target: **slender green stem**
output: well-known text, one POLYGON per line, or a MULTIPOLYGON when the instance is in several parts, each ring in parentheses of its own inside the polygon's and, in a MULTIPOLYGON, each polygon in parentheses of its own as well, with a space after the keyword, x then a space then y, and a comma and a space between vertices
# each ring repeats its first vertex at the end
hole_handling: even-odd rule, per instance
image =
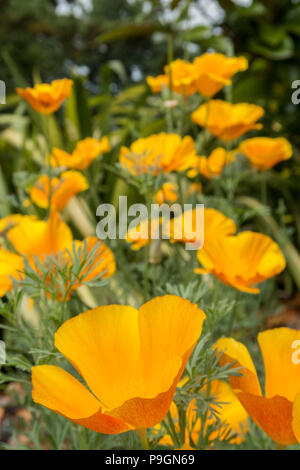
POLYGON ((150 448, 147 437, 147 429, 145 428, 140 429, 136 430, 136 432, 138 435, 142 443, 144 450, 150 450, 150 448))

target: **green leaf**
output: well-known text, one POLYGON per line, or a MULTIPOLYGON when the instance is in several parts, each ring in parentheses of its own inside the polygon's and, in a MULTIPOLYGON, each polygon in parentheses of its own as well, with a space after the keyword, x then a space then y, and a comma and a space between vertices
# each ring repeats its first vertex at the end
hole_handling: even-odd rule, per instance
POLYGON ((278 48, 274 48, 268 47, 262 44, 255 41, 256 40, 251 40, 249 46, 251 51, 257 54, 259 54, 269 59, 274 60, 282 60, 287 59, 293 57, 294 53, 294 43, 292 39, 288 36, 286 36, 282 44, 278 48))
POLYGON ((66 104, 65 111, 65 117, 67 124, 69 127, 69 137, 70 141, 74 141, 88 137, 92 135, 92 127, 91 116, 88 98, 86 90, 84 84, 85 78, 77 76, 72 77, 74 83, 71 95, 68 100, 66 104))

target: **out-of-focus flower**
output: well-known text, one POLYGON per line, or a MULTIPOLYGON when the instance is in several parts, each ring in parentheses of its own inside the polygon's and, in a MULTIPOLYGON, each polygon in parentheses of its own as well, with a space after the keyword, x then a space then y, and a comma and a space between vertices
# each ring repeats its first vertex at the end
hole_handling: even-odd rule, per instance
POLYGON ((261 124, 257 124, 257 121, 264 115, 264 111, 262 107, 256 105, 244 103, 234 104, 220 100, 211 100, 211 101, 202 105, 192 113, 191 117, 193 121, 200 126, 207 128, 211 134, 225 141, 230 141, 236 139, 251 130, 259 129, 263 128, 261 124))
POLYGON ((17 93, 27 101, 36 111, 42 114, 50 114, 56 111, 71 93, 73 81, 65 78, 66 79, 54 80, 49 84, 45 83, 36 85, 32 88, 28 87, 24 89, 20 88, 16 89, 17 93))
POLYGON ((175 202, 178 198, 178 185, 177 185, 173 183, 168 182, 164 183, 161 189, 157 192, 156 197, 156 201, 158 204, 162 204, 168 202, 175 202))
POLYGON ((0 247, 0 297, 4 296, 8 291, 12 289, 12 278, 16 279, 20 279, 23 277, 22 273, 24 266, 23 260, 22 256, 12 253, 0 247))
POLYGON ((44 208, 48 208, 49 204, 49 200, 51 200, 51 208, 61 212, 64 209, 72 197, 79 193, 88 189, 88 183, 85 177, 80 172, 74 171, 67 171, 61 174, 60 178, 56 177, 52 178, 50 183, 50 178, 46 175, 42 175, 30 190, 30 197, 33 202, 40 207, 44 208))
POLYGON ((32 215, 13 214, 7 216, 0 219, 0 234, 4 233, 15 226, 22 221, 27 220, 37 220, 37 217, 32 215))
POLYGON ((55 167, 63 167, 75 169, 80 170, 84 170, 100 155, 110 152, 111 148, 109 141, 107 137, 104 137, 100 140, 93 138, 87 138, 79 142, 71 154, 60 149, 56 148, 53 149, 52 154, 50 158, 50 164, 55 167))
MULTIPOLYGON (((7 238, 17 253, 17 254, 4 250, 0 254, 0 293, 3 285, 3 292, 9 290, 12 286, 11 280, 9 276, 16 278, 20 278, 16 271, 23 268, 23 260, 22 256, 26 256, 30 265, 36 272, 40 273, 40 268, 34 259, 37 257, 41 263, 49 269, 49 276, 54 268, 53 261, 49 262, 47 258, 51 255, 55 257, 58 266, 70 266, 72 261, 70 257, 71 253, 74 253, 73 246, 73 238, 72 233, 68 226, 63 222, 56 211, 51 211, 50 218, 46 221, 42 221, 37 219, 23 218, 20 223, 7 232, 7 238)), ((84 283, 98 280, 100 277, 105 278, 111 277, 114 273, 116 269, 116 265, 113 253, 104 243, 99 241, 96 237, 88 237, 83 241, 75 241, 75 253, 80 253, 81 259, 79 260, 82 265, 78 282, 73 282, 68 291, 68 295, 84 283)), ((58 285, 57 296, 61 297, 61 292, 58 285)))
POLYGON ((247 348, 241 343, 231 338, 221 338, 215 345, 215 349, 224 352, 219 356, 220 364, 233 364, 234 368, 241 367, 240 372, 243 376, 231 376, 230 384, 237 397, 253 421, 262 429, 277 443, 283 445, 288 445, 300 442, 300 365, 299 360, 294 360, 295 351, 295 345, 299 345, 300 337, 300 331, 287 328, 278 328, 259 333, 258 341, 263 357, 265 369, 265 396, 263 396, 255 367, 247 348))
POLYGON ((188 175, 190 178, 197 176, 199 173, 209 179, 219 176, 222 172, 224 167, 230 163, 234 161, 235 157, 233 152, 227 152, 223 147, 219 147, 212 151, 209 157, 201 156, 198 157, 197 166, 193 169, 189 170, 188 175))
POLYGON ((56 254, 60 251, 64 251, 66 249, 71 250, 73 238, 70 228, 64 223, 56 212, 52 210, 49 220, 45 221, 37 220, 23 220, 16 226, 8 231, 7 238, 18 254, 26 256, 30 262, 34 265, 34 256, 37 256, 42 263, 45 256, 56 254))
POLYGON ((271 168, 281 161, 291 159, 293 152, 292 147, 286 138, 277 138, 257 137, 255 138, 247 139, 240 144, 238 151, 245 155, 249 160, 253 166, 259 170, 267 170, 271 168))
POLYGON ((135 227, 129 229, 127 233, 126 241, 131 244, 131 249, 136 251, 145 246, 150 242, 155 239, 160 238, 161 230, 161 218, 153 219, 149 221, 147 217, 139 224, 135 227))
POLYGON ((182 374, 188 359, 201 333, 205 314, 195 304, 176 296, 156 297, 142 306, 138 311, 132 307, 117 305, 104 306, 88 311, 69 320, 62 325, 55 334, 55 346, 73 364, 83 377, 89 389, 71 375, 59 367, 50 365, 32 367, 33 400, 42 405, 89 429, 106 434, 117 434, 133 429, 141 429, 154 426, 162 420, 170 407, 177 384, 182 374))
POLYGON ((116 270, 116 266, 115 259, 113 253, 109 247, 108 247, 101 241, 96 237, 92 236, 88 236, 84 241, 75 241, 75 249, 77 250, 81 247, 82 251, 82 255, 84 255, 84 242, 86 245, 86 253, 88 254, 95 250, 93 256, 91 263, 81 274, 84 278, 85 282, 94 280, 100 276, 104 279, 113 276, 116 270))
MULTIPOLYGON (((248 428, 247 421, 248 416, 247 413, 233 392, 229 384, 219 380, 215 380, 210 383, 210 396, 213 396, 216 403, 211 405, 212 410, 219 418, 218 428, 210 433, 209 437, 209 441, 226 439, 232 444, 239 444, 244 440, 246 432, 248 428)), ((199 438, 199 434, 202 428, 202 423, 200 418, 197 414, 197 410, 196 399, 193 399, 189 405, 186 413, 187 419, 187 427, 185 437, 185 443, 180 449, 193 450, 190 440, 196 445, 199 438)), ((170 409, 170 413, 173 420, 176 431, 179 431, 178 412, 176 405, 173 401, 170 409)), ((212 413, 208 413, 206 421, 204 424, 204 433, 207 433, 207 427, 217 423, 217 419, 212 413)), ((160 441, 160 444, 171 446, 172 442, 171 438, 166 434, 160 441)))
MULTIPOLYGON (((180 242, 191 243, 196 242, 198 238, 197 231, 197 223, 200 219, 199 213, 203 210, 200 208, 188 211, 184 211, 182 215, 175 217, 171 220, 170 225, 171 242, 180 242)), ((204 240, 206 241, 213 240, 220 237, 222 238, 228 235, 233 235, 236 231, 236 226, 234 221, 224 215, 218 210, 210 208, 203 208, 204 216, 204 240)))
POLYGON ((255 294, 261 292, 255 285, 276 275, 285 269, 286 263, 285 259, 279 247, 271 238, 266 235, 249 231, 245 231, 235 236, 220 237, 205 239, 204 247, 198 251, 197 256, 199 261, 204 269, 196 269, 195 272, 201 274, 211 273, 224 283, 229 285, 241 291, 255 294))
POLYGON ((226 85, 230 85, 232 77, 238 72, 247 70, 248 66, 248 61, 243 57, 231 57, 229 58, 220 53, 206 53, 195 59, 193 63, 194 71, 196 77, 195 82, 196 90, 205 97, 210 98, 213 96, 226 85))
POLYGON ((176 60, 170 63, 170 65, 165 67, 165 74, 155 77, 147 76, 147 82, 151 89, 153 93, 160 93, 164 86, 170 89, 171 87, 174 92, 188 97, 196 92, 195 81, 196 77, 195 70, 192 64, 186 61, 179 59, 176 60), (169 82, 171 77, 171 83, 169 82))
POLYGON ((194 183, 196 182, 189 184, 188 194, 192 195, 196 193, 201 193, 202 191, 202 184, 200 183, 194 183))
MULTIPOLYGON (((189 243, 193 243, 199 240, 199 236, 197 224, 202 221, 200 212, 203 210, 200 208, 187 211, 171 219, 169 217, 163 218, 151 219, 148 223, 148 219, 143 220, 137 227, 129 230, 127 234, 127 241, 132 244, 132 249, 137 250, 146 245, 153 240, 159 238, 167 240, 169 239, 171 243, 180 242, 189 243)), ((209 208, 204 208, 204 240, 214 239, 217 237, 224 237, 236 233, 236 226, 233 220, 230 219, 217 210, 209 208)))
POLYGON ((122 146, 120 156, 120 164, 134 175, 140 175, 146 173, 157 175, 161 172, 165 173, 169 173, 173 171, 184 171, 189 168, 194 166, 196 159, 196 151, 193 139, 188 136, 182 138, 177 134, 172 134, 160 133, 136 140, 129 148, 122 146))

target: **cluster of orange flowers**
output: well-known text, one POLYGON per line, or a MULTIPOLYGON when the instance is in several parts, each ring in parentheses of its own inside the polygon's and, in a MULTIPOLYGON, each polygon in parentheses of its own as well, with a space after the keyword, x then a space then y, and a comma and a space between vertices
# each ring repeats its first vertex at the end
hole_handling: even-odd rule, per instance
MULTIPOLYGON (((55 346, 72 364, 84 380, 87 387, 64 369, 51 365, 40 365, 32 368, 33 400, 76 423, 97 432, 113 434, 156 426, 156 431, 160 432, 159 424, 169 410, 177 428, 179 417, 173 398, 177 386, 184 386, 186 378, 181 380, 187 362, 201 334, 206 315, 198 306, 178 296, 155 297, 137 310, 131 306, 111 305, 89 310, 65 322, 55 333, 55 346)), ((241 366, 241 375, 230 378, 230 384, 220 381, 212 382, 210 391, 223 405, 219 413, 222 426, 218 433, 221 439, 229 424, 233 443, 241 442, 247 430, 248 415, 277 443, 284 445, 300 442, 300 364, 292 361, 292 345, 300 339, 300 332, 286 328, 262 332, 258 337, 265 364, 266 381, 264 397, 251 357, 244 345, 231 338, 221 338, 215 345, 220 363, 241 366)), ((49 208, 49 218, 43 222, 34 216, 12 215, 0 221, 1 232, 13 250, 0 249, 0 294, 4 295, 12 286, 12 278, 21 279, 25 255, 34 269, 36 256, 42 264, 46 256, 62 254, 67 261, 73 240, 72 233, 59 214, 73 196, 88 189, 88 183, 82 172, 100 155, 110 151, 109 140, 105 137, 101 140, 90 138, 80 141, 71 154, 55 147, 50 157, 50 165, 60 171, 60 176, 50 177, 44 173, 29 190, 30 201, 42 208, 49 208)), ((190 136, 182 137, 172 133, 161 133, 137 140, 128 148, 123 146, 120 152, 120 165, 135 177, 146 173, 155 176, 185 171, 192 178, 199 173, 209 179, 220 175, 224 167, 234 161, 238 153, 245 155, 256 169, 265 170, 292 156, 291 145, 283 138, 260 137, 244 140, 232 153, 219 146, 208 157, 197 154, 195 142, 190 136)), ((222 282, 242 291, 254 294, 260 292, 256 285, 283 271, 286 263, 279 246, 268 236, 250 231, 237 233, 235 222, 216 209, 204 208, 205 246, 196 253, 202 267, 195 270, 202 274, 211 273, 222 282)), ((209 99, 230 83, 235 73, 248 69, 246 58, 227 58, 221 54, 205 54, 191 62, 177 60, 166 67, 164 76, 148 77, 148 83, 155 94, 165 87, 186 97, 199 93, 209 99)), ((235 140, 249 131, 263 127, 257 122, 265 113, 260 106, 245 104, 232 104, 219 100, 209 100, 191 114, 191 120, 225 142, 235 140)), ((165 225, 162 219, 153 220, 150 228, 147 220, 140 224, 138 237, 134 238, 129 230, 127 239, 135 250, 145 246, 160 228, 171 233, 171 243, 193 241, 196 216, 196 209, 172 219, 165 225), (179 225, 184 227, 182 240, 175 237, 179 225)), ((66 79, 17 91, 37 111, 46 115, 56 111, 71 92, 72 81, 66 79)), ((116 268, 113 252, 101 242, 88 275, 90 280, 102 273, 106 277, 112 276, 116 268)), ((200 431, 214 421, 213 416, 204 423, 197 417, 195 399, 187 409, 188 425, 184 448, 192 448, 197 441, 200 431)), ((154 196, 158 203, 177 201, 179 186, 168 180, 154 196)), ((87 250, 91 251, 98 241, 95 237, 87 237, 87 250)), ((165 435, 160 442, 169 445, 171 441, 165 435)), ((82 246, 84 241, 75 241, 76 246, 82 246)))

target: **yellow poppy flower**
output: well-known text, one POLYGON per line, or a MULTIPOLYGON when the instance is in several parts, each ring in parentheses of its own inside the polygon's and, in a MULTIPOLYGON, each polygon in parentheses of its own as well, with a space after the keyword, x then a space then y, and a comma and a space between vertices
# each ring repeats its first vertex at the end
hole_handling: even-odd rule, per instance
POLYGON ((246 231, 234 236, 205 239, 204 247, 198 251, 197 256, 204 269, 196 269, 195 272, 200 274, 211 273, 224 283, 242 291, 255 294, 261 292, 255 285, 278 274, 285 269, 286 263, 283 255, 279 247, 271 238, 266 235, 249 231, 246 231))
MULTIPOLYGON (((39 261, 44 264, 47 257, 52 255, 57 257, 57 262, 66 263, 70 263, 70 254, 72 250, 73 237, 70 229, 60 218, 56 211, 52 211, 49 220, 45 221, 41 221, 37 219, 24 218, 19 224, 7 232, 7 239, 19 255, 8 252, 3 252, 3 257, 0 256, 0 279, 3 271, 2 285, 5 281, 10 286, 9 274, 6 274, 7 270, 7 264, 10 263, 12 271, 15 272, 14 265, 18 266, 18 258, 22 261, 22 257, 17 255, 26 256, 32 268, 39 273, 40 269, 36 264, 34 257, 38 257, 39 261)), ((103 278, 108 278, 112 276, 116 269, 116 265, 112 251, 95 237, 87 237, 85 241, 86 243, 86 255, 89 255, 98 242, 99 245, 93 254, 93 259, 88 262, 86 267, 83 267, 80 273, 80 279, 71 288, 69 294, 85 282, 92 281, 102 275, 103 278)), ((81 246, 82 250, 82 263, 84 260, 84 241, 75 241, 75 246, 76 252, 81 246)), ((61 293, 58 289, 57 296, 61 297, 61 293)), ((53 269, 53 265, 49 265, 49 270, 53 269)))
POLYGON ((67 171, 61 174, 60 178, 55 177, 51 179, 51 186, 48 175, 42 175, 30 190, 30 197, 33 202, 40 207, 44 208, 48 208, 49 202, 49 197, 51 194, 51 208, 61 212, 66 206, 71 198, 80 192, 87 190, 89 186, 87 180, 80 172, 74 171, 67 171))
POLYGON ((166 202, 175 202, 178 198, 178 185, 169 182, 165 182, 167 183, 164 183, 161 189, 157 192, 156 197, 156 201, 158 204, 162 204, 166 202))
MULTIPOLYGON (((233 235, 236 231, 236 226, 233 220, 225 216, 218 210, 210 208, 204 208, 204 240, 213 240, 220 237, 222 238, 228 235, 233 235)), ((197 212, 203 209, 194 209, 189 211, 185 211, 182 215, 178 216, 171 220, 170 226, 171 242, 179 242, 192 243, 197 241, 196 228, 197 216, 197 212)))
POLYGON ((45 256, 56 254, 60 251, 67 249, 71 250, 73 238, 70 228, 63 222, 55 211, 52 211, 49 220, 45 221, 37 220, 26 220, 22 221, 16 226, 8 231, 7 238, 12 245, 16 252, 27 257, 30 262, 34 265, 33 257, 37 256, 42 263, 45 256))
POLYGON ((195 81, 196 77, 195 70, 192 64, 186 61, 178 59, 172 62, 171 62, 170 66, 165 66, 165 75, 160 75, 156 77, 147 76, 147 82, 153 93, 160 93, 164 86, 168 88, 172 88, 173 91, 179 94, 182 94, 187 97, 195 93, 196 92, 195 81), (171 85, 170 82, 170 75, 171 77, 171 85))
POLYGON ((297 352, 295 345, 299 348, 300 336, 300 331, 287 328, 279 328, 258 333, 258 341, 263 357, 265 369, 265 396, 263 396, 255 367, 247 348, 241 343, 231 338, 222 338, 215 344, 215 348, 224 353, 219 357, 222 365, 233 363, 233 367, 243 367, 240 372, 243 376, 232 376, 230 380, 231 387, 247 412, 254 422, 262 429, 277 443, 283 445, 289 445, 300 441, 300 361, 295 356, 297 352))
POLYGON ((51 84, 37 84, 32 88, 28 87, 25 89, 17 88, 16 91, 21 97, 25 98, 28 103, 38 112, 42 114, 50 114, 56 111, 71 93, 73 81, 69 79, 52 80, 51 84))
POLYGON ((218 53, 206 53, 195 59, 193 63, 194 69, 196 76, 195 84, 197 91, 205 97, 210 98, 225 86, 231 84, 231 78, 238 72, 247 70, 248 66, 248 61, 243 57, 231 57, 229 58, 222 54, 218 53))
POLYGON ((0 297, 4 296, 6 293, 12 289, 12 278, 19 279, 23 278, 22 273, 24 266, 23 260, 22 256, 12 253, 0 247, 0 297))
POLYGON ((290 159, 293 153, 291 144, 284 138, 278 138, 256 137, 257 138, 248 139, 242 142, 239 147, 238 150, 247 157, 253 166, 259 170, 268 170, 281 161, 290 159))
MULTIPOLYGON (((248 416, 247 413, 232 390, 229 384, 223 381, 215 380, 210 383, 210 396, 213 396, 218 405, 213 404, 211 407, 218 417, 221 424, 220 428, 210 433, 209 438, 209 442, 216 439, 223 440, 226 438, 232 444, 239 444, 244 440, 246 432, 248 428, 247 420, 248 416)), ((185 442, 181 449, 192 450, 195 448, 190 444, 190 438, 196 446, 202 426, 201 420, 197 413, 196 399, 193 399, 189 405, 186 412, 187 418, 187 427, 185 437, 185 442)), ((170 413, 173 420, 176 431, 179 431, 178 412, 176 405, 173 401, 170 409, 170 413)), ((211 412, 207 417, 204 427, 206 432, 207 427, 217 423, 215 416, 211 412)), ((161 444, 170 446, 173 445, 171 438, 166 434, 160 441, 161 444)))
POLYGON ((223 147, 219 147, 212 151, 209 157, 199 156, 196 167, 188 171, 188 176, 192 178, 198 175, 199 173, 209 179, 219 176, 222 172, 224 167, 235 160, 233 152, 227 152, 223 147))
POLYGON ((65 322, 55 334, 55 346, 76 368, 85 380, 88 388, 60 367, 49 365, 32 367, 33 400, 42 405, 89 429, 106 434, 117 434, 133 429, 147 428, 155 425, 163 419, 171 404, 176 387, 191 353, 201 333, 205 314, 195 304, 176 296, 166 296, 152 299, 137 310, 132 307, 116 305, 104 306, 83 313, 65 322))
POLYGON ((172 134, 160 133, 136 140, 130 148, 122 147, 120 154, 120 164, 134 175, 140 175, 146 172, 157 176, 160 172, 169 173, 173 171, 184 171, 195 164, 196 156, 196 151, 193 139, 188 136, 182 138, 176 134, 172 134))
POLYGON ((211 134, 227 142, 236 139, 251 130, 259 129, 263 128, 261 124, 257 124, 257 121, 264 115, 264 111, 262 107, 256 105, 243 103, 235 104, 219 100, 213 100, 202 105, 192 113, 191 117, 193 121, 200 126, 207 128, 211 134))
POLYGON ((55 167, 63 167, 75 169, 79 170, 83 170, 87 168, 99 155, 110 152, 111 148, 109 141, 107 137, 103 137, 100 141, 94 138, 87 138, 79 142, 71 154, 60 149, 54 148, 50 157, 50 164, 55 167))

